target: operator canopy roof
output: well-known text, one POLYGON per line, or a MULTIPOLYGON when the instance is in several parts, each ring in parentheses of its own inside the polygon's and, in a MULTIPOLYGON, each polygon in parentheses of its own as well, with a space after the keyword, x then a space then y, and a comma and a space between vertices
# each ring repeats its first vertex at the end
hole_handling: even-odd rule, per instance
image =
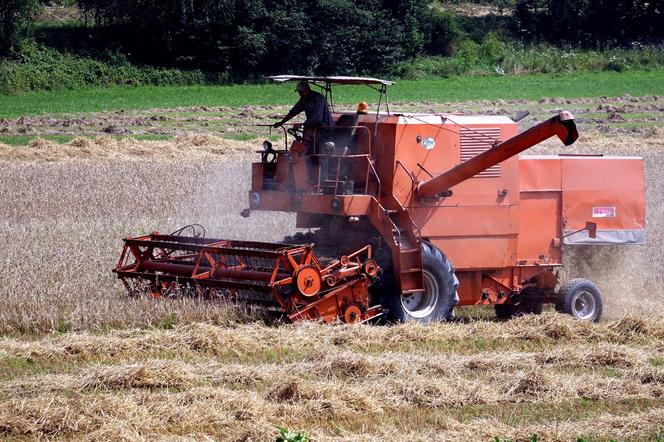
POLYGON ((338 76, 309 76, 287 75, 277 75, 267 77, 278 82, 295 81, 326 82, 332 84, 361 85, 365 85, 380 84, 386 86, 394 84, 393 81, 364 77, 338 76))

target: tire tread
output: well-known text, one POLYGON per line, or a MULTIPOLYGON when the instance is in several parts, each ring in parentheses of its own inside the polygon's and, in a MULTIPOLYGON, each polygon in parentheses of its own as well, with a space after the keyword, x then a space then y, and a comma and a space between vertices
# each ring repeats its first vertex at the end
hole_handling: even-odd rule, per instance
POLYGON ((558 291, 556 299, 556 310, 563 313, 572 314, 571 304, 572 298, 578 289, 585 286, 591 293, 595 299, 597 312, 591 320, 592 322, 596 322, 600 320, 603 312, 603 303, 600 292, 596 285, 590 280, 583 278, 574 278, 562 284, 558 291))
MULTIPOLYGON (((456 292, 458 285, 458 280, 454 273, 454 267, 447 258, 445 254, 427 240, 421 240, 422 256, 423 266, 432 265, 438 268, 440 277, 443 278, 442 286, 448 290, 446 304, 449 310, 443 313, 439 310, 432 314, 433 318, 420 320, 422 322, 428 322, 434 320, 449 320, 453 318, 453 308, 456 303, 456 292)), ((408 316, 402 308, 401 303, 400 294, 395 292, 389 296, 387 307, 393 320, 401 322, 408 320, 408 316)))

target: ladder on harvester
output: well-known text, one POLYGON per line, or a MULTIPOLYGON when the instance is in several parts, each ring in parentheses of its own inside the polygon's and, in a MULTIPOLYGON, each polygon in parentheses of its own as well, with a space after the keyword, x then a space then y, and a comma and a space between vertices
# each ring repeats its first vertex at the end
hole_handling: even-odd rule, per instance
POLYGON ((423 263, 422 258, 421 246, 419 237, 415 232, 417 228, 410 215, 397 199, 392 196, 384 196, 380 202, 374 198, 376 209, 381 215, 381 232, 392 252, 392 259, 395 277, 401 289, 401 294, 410 294, 420 292, 424 290, 422 267, 423 263))

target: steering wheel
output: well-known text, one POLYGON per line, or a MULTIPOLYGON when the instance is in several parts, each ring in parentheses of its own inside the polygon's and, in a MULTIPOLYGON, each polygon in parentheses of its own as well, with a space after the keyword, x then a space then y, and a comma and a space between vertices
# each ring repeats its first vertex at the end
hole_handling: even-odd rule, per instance
POLYGON ((287 129, 288 134, 289 134, 295 138, 298 142, 301 142, 303 138, 303 129, 300 127, 295 126, 297 127, 291 127, 287 129))
POLYGON ((264 141, 264 149, 261 155, 261 160, 263 164, 271 164, 276 162, 277 152, 273 149, 272 144, 268 141, 264 141))

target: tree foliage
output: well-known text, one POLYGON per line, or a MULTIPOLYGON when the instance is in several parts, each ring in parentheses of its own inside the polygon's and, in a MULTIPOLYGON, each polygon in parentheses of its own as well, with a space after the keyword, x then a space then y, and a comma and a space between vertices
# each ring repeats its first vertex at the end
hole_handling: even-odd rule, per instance
POLYGON ((0 56, 8 55, 11 51, 17 47, 25 30, 29 24, 29 20, 35 11, 38 5, 36 0, 2 0, 0 3, 0 56))
POLYGON ((245 0, 147 0, 139 2, 132 0, 79 0, 79 4, 88 19, 99 25, 119 30, 124 36, 124 45, 143 58, 158 58, 163 62, 185 67, 194 66, 237 73, 243 77, 276 72, 315 72, 321 74, 382 72, 396 62, 420 52, 423 44, 423 17, 427 12, 427 2, 423 0, 368 0, 361 2, 346 0, 245 0))
POLYGON ((664 36, 664 0, 518 0, 514 12, 518 32, 528 39, 570 43, 588 47, 618 45, 635 42, 659 42, 664 36))
POLYGON ((428 55, 437 55, 450 56, 454 51, 454 44, 461 32, 455 19, 454 15, 448 12, 438 11, 433 11, 426 23, 425 34, 424 49, 428 55))

